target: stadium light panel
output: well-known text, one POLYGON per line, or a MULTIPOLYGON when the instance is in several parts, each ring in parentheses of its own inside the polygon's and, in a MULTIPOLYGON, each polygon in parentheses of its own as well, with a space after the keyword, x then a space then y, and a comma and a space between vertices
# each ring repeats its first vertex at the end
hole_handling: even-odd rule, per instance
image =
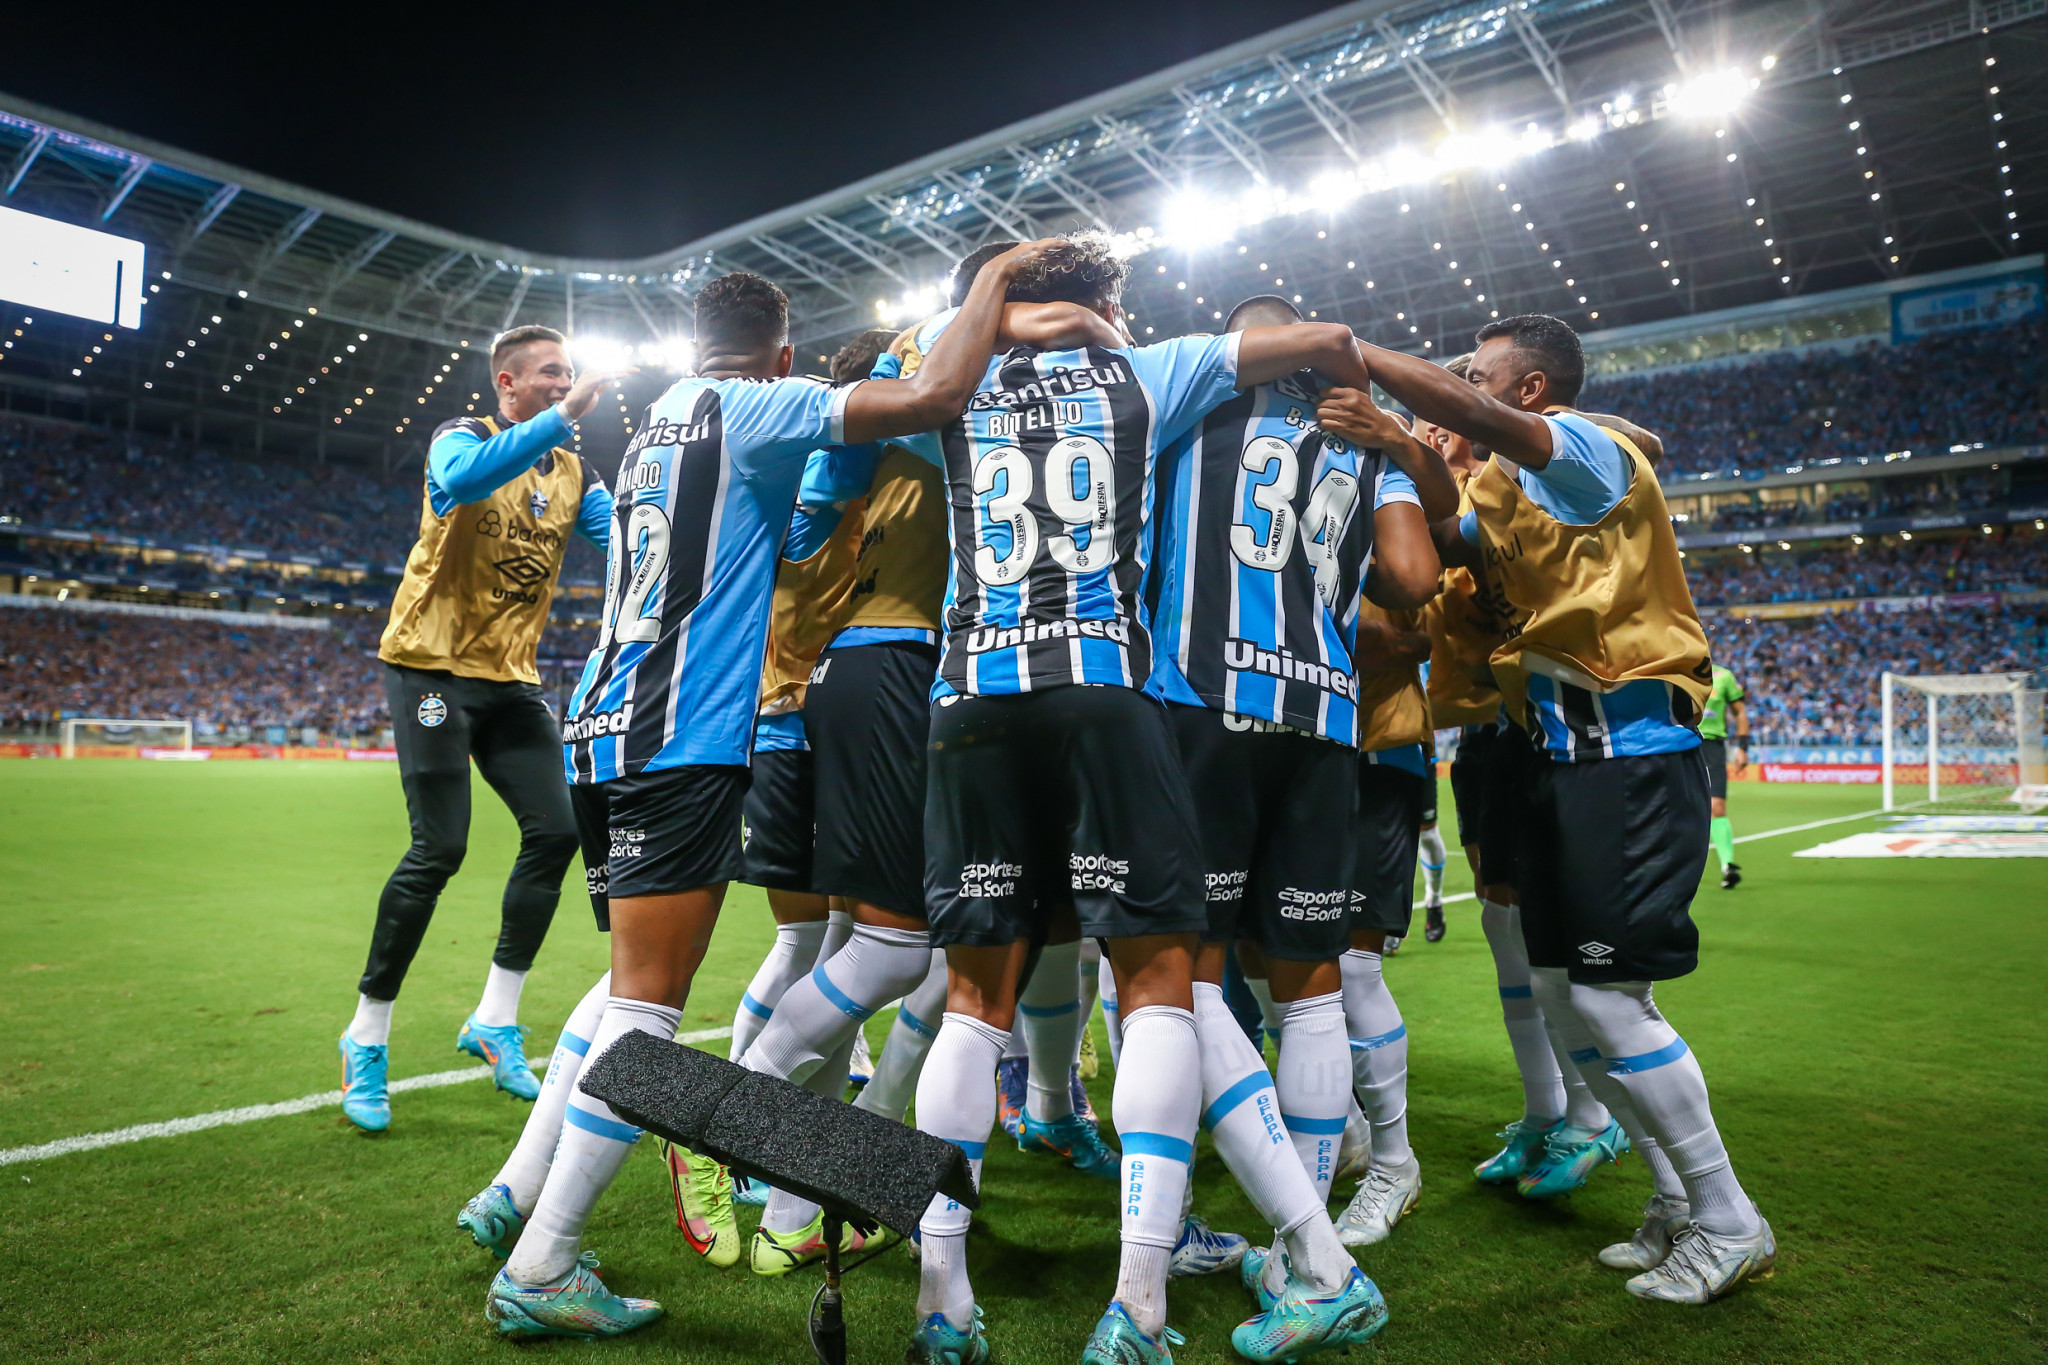
POLYGON ((13 209, 0 208, 0 299, 100 322, 131 328, 140 327, 145 296, 144 243, 13 209))

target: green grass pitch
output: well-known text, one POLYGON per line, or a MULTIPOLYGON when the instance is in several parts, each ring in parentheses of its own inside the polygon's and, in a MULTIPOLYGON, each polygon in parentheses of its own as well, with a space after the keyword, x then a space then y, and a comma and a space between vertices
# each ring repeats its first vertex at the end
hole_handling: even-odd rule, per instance
MULTIPOLYGON (((1739 1172, 1774 1224, 1781 1246, 1777 1274, 1704 1311, 1637 1303, 1592 1254, 1632 1230, 1648 1181, 1633 1157, 1551 1207, 1474 1184, 1468 1173, 1520 1102, 1474 903, 1452 905, 1446 942, 1412 940, 1387 971, 1412 1032, 1411 1124, 1426 1178, 1420 1206, 1390 1242, 1362 1257, 1391 1304, 1392 1325, 1354 1358, 1405 1361, 2017 1361, 2043 1358, 2047 1072, 2041 987, 2048 905, 2039 861, 1795 861, 1793 851, 1869 824, 1850 824, 1743 845, 1744 887, 1700 892, 1704 968, 1658 996, 1703 1061, 1739 1172)), ((495 1358, 716 1362, 809 1360, 800 1327, 815 1277, 765 1281, 699 1264, 674 1230, 654 1145, 634 1155, 588 1237, 618 1287, 664 1301, 667 1319, 623 1341, 514 1347, 496 1340, 481 1311, 494 1261, 456 1231, 453 1216, 507 1152, 527 1109, 478 1082, 397 1096, 392 1132, 359 1136, 331 1109, 0 1168, 0 1359, 20 1361, 435 1361, 495 1358)), ((0 797, 0 1148, 303 1095, 337 1085, 336 1037, 349 1015, 375 898, 406 837, 396 770, 384 764, 7 763, 0 797)), ((1117 1244, 1110 1187, 1006 1148, 996 1136, 971 1254, 998 1362, 1072 1362, 1113 1283, 1117 1244)), ((459 1066, 451 1041, 480 987, 514 835, 510 819, 479 782, 470 859, 446 895, 395 1017, 394 1077, 459 1066)), ((573 871, 558 920, 525 995, 536 1057, 606 960, 573 871)), ((772 932, 758 892, 736 888, 683 1026, 724 1025, 772 932)), ((897 1361, 915 1290, 914 1265, 892 1252, 848 1281, 854 1359, 897 1361)), ((1178 1284, 1171 1297, 1185 1362, 1232 1360, 1227 1331, 1248 1309, 1229 1278, 1178 1284)), ((1739 834, 1869 809, 1872 792, 1738 785, 1731 805, 1739 834)), ((1205 1142, 1197 1169, 1198 1206, 1220 1227, 1254 1233, 1256 1219, 1205 1142)), ((1450 891, 1470 885, 1454 856, 1450 891)))

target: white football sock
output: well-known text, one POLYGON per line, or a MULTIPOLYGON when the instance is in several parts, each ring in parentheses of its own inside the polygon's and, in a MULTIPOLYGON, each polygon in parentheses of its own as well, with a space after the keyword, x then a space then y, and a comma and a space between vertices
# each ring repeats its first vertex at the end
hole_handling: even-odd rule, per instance
POLYGON ((1166 1265, 1182 1231, 1182 1212, 1201 1108, 1201 1091, 1186 1080, 1201 1074, 1201 1054, 1193 1012, 1165 1005, 1149 1005, 1130 1012, 1123 1020, 1125 1048, 1134 1065, 1118 1069, 1112 1104, 1122 1152, 1121 1255, 1116 1295, 1141 1331, 1155 1337, 1166 1322, 1166 1265))
MULTIPOLYGON (((1201 1045, 1202 1125, 1210 1130, 1213 1143, 1249 1199, 1287 1249, 1297 1276, 1329 1291, 1340 1287, 1353 1262, 1338 1238, 1324 1202, 1280 1122, 1280 1102, 1271 1077, 1230 1011, 1219 986, 1198 981, 1194 988, 1197 1027, 1201 1045)), ((1348 1062, 1339 1061, 1340 1089, 1348 1092, 1348 1062)), ((1341 1012, 1337 1031, 1341 1040, 1341 1012)))
POLYGON ((1424 876, 1426 898, 1433 900, 1440 897, 1447 858, 1447 849, 1439 826, 1432 826, 1421 831, 1419 839, 1419 860, 1424 876))
POLYGON ((1525 1094, 1524 1121, 1545 1125, 1564 1115, 1566 1108, 1565 1082, 1544 1025, 1543 1015, 1533 996, 1529 966, 1519 924, 1519 908, 1487 900, 1481 903, 1481 926, 1493 956, 1503 1019, 1525 1094))
POLYGON ((1297 1000, 1285 1006, 1277 1084, 1286 1130, 1314 1186, 1319 1206, 1328 1203, 1348 1114, 1353 1100, 1352 1069, 1341 991, 1297 1000))
POLYGON ((1345 1018, 1349 1037, 1354 1086, 1360 1104, 1372 1126, 1372 1163, 1378 1167, 1405 1164, 1412 1156, 1406 1124, 1407 1032, 1400 1011, 1383 979, 1381 954, 1352 949, 1340 957, 1345 1018))
MULTIPOLYGON (((919 1130, 961 1147, 979 1190, 983 1157, 999 1111, 995 1068, 1009 1042, 1010 1034, 972 1016, 947 1012, 931 1046, 917 1088, 916 1110, 919 1130)), ((971 1324, 974 1302, 964 1255, 972 1211, 943 1194, 935 1194, 919 1226, 920 1284, 915 1313, 920 1323, 934 1313, 942 1313, 955 1328, 964 1331, 971 1324)))
POLYGON ((1081 944, 1077 942, 1044 945, 1031 977, 1018 999, 1018 1018, 1029 1058, 1026 1112, 1031 1119, 1048 1123, 1073 1114, 1069 1073, 1077 1050, 1080 1027, 1078 965, 1081 944))
MULTIPOLYGON (((641 1132, 621 1119, 607 1104, 576 1088, 567 1103, 560 1145, 541 1193, 505 1268, 512 1282, 530 1288, 558 1279, 576 1266, 582 1234, 600 1197, 615 1177, 641 1132)), ((614 996, 609 999, 591 1042, 589 1060, 601 1057, 618 1038, 634 1030, 672 1041, 681 1020, 681 1010, 614 996)))
POLYGON ((1732 1171, 1730 1159, 1711 1114, 1707 1086, 1696 1058, 1656 1008, 1650 982, 1630 982, 1607 985, 1571 985, 1571 1000, 1601 1050, 1607 1071, 1629 1094, 1647 1132, 1670 1160, 1684 1185, 1693 1220, 1707 1231, 1726 1236, 1752 1236, 1759 1227, 1758 1215, 1732 1171))
POLYGON ((828 921, 816 920, 777 924, 775 939, 742 996, 734 1018, 729 1060, 737 1062, 767 1023, 786 989, 814 969, 828 928, 828 921))
POLYGON ((1273 998, 1269 979, 1246 976, 1244 980, 1248 989, 1258 1004, 1260 1010, 1262 1025, 1268 1038, 1276 1048, 1280 1045, 1287 1006, 1276 1002, 1273 998))
POLYGON ((566 1020, 549 1063, 542 1085, 516 1146, 492 1183, 507 1185, 514 1206, 523 1216, 531 1213, 547 1177, 561 1135, 565 1111, 609 999, 611 975, 607 971, 583 997, 566 1020))
POLYGON ((1545 1035, 1562 1079, 1565 1098, 1565 1121, 1570 1125, 1595 1131, 1603 1131, 1615 1118, 1587 1083, 1581 1069, 1568 1050, 1561 1050, 1561 1037, 1545 1023, 1545 1035))
POLYGON ((494 963, 488 969, 486 984, 474 1014, 479 1025, 490 1027, 517 1025, 520 998, 527 972, 509 970, 494 963))
POLYGON ((1080 940, 1078 971, 1079 1010, 1074 1062, 1078 1067, 1082 1042, 1091 1024, 1099 994, 1102 954, 1099 940, 1085 937, 1080 940))
MULTIPOLYGON (((844 947, 786 990, 769 1021, 741 1059, 742 1066, 801 1084, 843 1045, 878 1007, 913 990, 929 972, 930 952, 928 932, 856 924, 844 947)), ((837 1090, 845 1086, 842 1072, 837 1090)))
POLYGON ((1683 1184, 1647 1129, 1627 1089, 1605 1069, 1597 1042, 1572 1003, 1572 991, 1566 968, 1531 968, 1532 985, 1554 1045, 1564 1052, 1566 1062, 1630 1138, 1632 1148, 1643 1158, 1658 1196, 1683 1200, 1686 1196, 1683 1184))
POLYGON ((358 1006, 347 1032, 352 1040, 361 1046, 388 1046, 394 1001, 379 1001, 365 995, 359 995, 358 1006))
POLYGON ((948 980, 944 950, 932 950, 928 977, 900 1005, 872 1077, 855 1101, 855 1107, 901 1122, 912 1098, 944 1010, 948 980))
POLYGON ((1098 985, 1105 1025, 1105 1030, 1112 1068, 1120 1065, 1122 1035, 1117 990, 1111 963, 1105 953, 1099 967, 1098 985))

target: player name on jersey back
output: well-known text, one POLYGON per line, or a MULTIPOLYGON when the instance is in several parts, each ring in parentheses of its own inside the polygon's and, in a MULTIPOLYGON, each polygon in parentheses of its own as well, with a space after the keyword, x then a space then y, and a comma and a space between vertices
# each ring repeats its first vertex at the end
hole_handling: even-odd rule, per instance
POLYGON ((952 552, 944 616, 945 638, 938 690, 984 695, 1016 693, 1069 684, 1142 686, 1150 669, 1150 641, 1139 619, 1138 596, 1148 556, 1153 464, 1162 445, 1235 392, 1235 337, 1183 338, 1142 348, 1035 352, 1023 347, 997 357, 963 417, 939 433, 947 484, 952 552))

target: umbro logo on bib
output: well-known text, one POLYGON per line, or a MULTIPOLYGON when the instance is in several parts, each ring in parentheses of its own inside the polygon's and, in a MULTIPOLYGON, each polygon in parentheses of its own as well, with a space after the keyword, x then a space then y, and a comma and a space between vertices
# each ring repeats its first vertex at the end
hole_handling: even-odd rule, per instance
POLYGON ((1596 940, 1579 945, 1579 950, 1584 956, 1585 963, 1593 964, 1610 964, 1615 948, 1596 940))

